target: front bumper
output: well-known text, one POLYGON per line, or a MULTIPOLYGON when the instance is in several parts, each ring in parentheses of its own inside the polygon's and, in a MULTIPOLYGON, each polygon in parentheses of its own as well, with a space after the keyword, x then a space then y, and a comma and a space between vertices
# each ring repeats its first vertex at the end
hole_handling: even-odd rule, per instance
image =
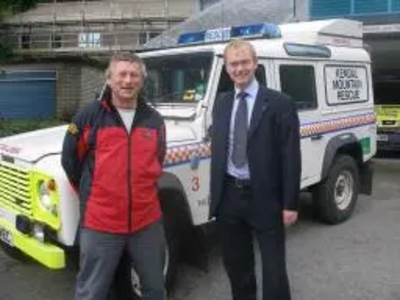
POLYGON ((383 151, 400 151, 400 132, 382 131, 378 131, 378 134, 377 149, 383 151))
MULTIPOLYGON (((56 246, 49 243, 43 243, 32 237, 28 235, 22 233, 16 229, 14 224, 5 218, 0 217, 0 228, 7 230, 11 234, 12 242, 13 246, 17 248, 40 263, 47 267, 51 269, 61 269, 65 267, 65 251, 59 247, 56 246)), ((9 211, 7 214, 10 215, 9 211)))

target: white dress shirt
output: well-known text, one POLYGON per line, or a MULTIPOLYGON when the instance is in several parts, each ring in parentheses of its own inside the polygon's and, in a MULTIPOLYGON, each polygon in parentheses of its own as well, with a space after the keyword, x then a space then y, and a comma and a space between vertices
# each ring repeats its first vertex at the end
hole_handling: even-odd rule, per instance
MULTIPOLYGON (((250 179, 250 174, 249 169, 247 164, 241 168, 237 168, 233 163, 231 158, 233 146, 234 126, 234 122, 237 108, 240 100, 237 96, 241 91, 236 88, 235 87, 235 91, 233 107, 230 124, 229 136, 228 139, 228 150, 227 173, 232 176, 242 179, 250 179)), ((259 84, 255 78, 254 78, 248 87, 243 91, 247 93, 245 100, 247 102, 248 114, 248 126, 250 126, 251 117, 258 92, 259 88, 259 84)))

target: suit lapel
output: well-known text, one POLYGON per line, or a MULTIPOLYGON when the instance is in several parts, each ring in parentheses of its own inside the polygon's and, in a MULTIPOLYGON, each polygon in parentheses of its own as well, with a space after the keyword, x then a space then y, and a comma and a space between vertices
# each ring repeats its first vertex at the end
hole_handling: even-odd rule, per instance
POLYGON ((268 107, 268 101, 265 89, 261 86, 260 86, 253 109, 250 123, 249 134, 249 138, 253 135, 259 124, 264 114, 268 107))

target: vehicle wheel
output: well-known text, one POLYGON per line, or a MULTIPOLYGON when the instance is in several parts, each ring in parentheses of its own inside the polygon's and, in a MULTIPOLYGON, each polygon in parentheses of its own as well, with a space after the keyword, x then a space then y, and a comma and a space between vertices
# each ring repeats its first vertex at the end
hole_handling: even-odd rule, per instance
POLYGON ((351 156, 345 155, 338 155, 335 159, 327 176, 323 181, 314 188, 313 195, 313 201, 314 209, 319 219, 323 222, 330 224, 338 224, 344 222, 351 216, 357 201, 359 188, 359 177, 357 164, 351 156))
MULTIPOLYGON (((164 224, 165 234, 167 242, 167 246, 165 256, 164 277, 165 275, 165 290, 167 296, 171 293, 174 286, 177 273, 177 266, 179 254, 179 240, 178 236, 174 234, 173 226, 165 219, 164 224)), ((132 282, 135 295, 136 299, 141 299, 140 281, 134 269, 132 269, 132 282)))
POLYGON ((31 260, 31 258, 16 247, 12 247, 2 242, 0 242, 0 246, 7 255, 13 259, 18 261, 25 262, 30 262, 31 260))

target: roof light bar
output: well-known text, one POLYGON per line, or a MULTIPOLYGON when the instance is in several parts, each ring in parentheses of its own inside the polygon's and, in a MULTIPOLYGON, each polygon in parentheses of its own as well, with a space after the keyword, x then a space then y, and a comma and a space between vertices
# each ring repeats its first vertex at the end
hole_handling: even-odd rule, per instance
POLYGON ((225 41, 236 38, 268 38, 272 39, 281 37, 281 32, 278 26, 274 24, 266 23, 262 23, 258 24, 253 24, 241 26, 235 26, 222 28, 212 29, 204 31, 185 33, 179 36, 178 40, 178 44, 182 45, 193 44, 209 43, 221 41, 225 41))

